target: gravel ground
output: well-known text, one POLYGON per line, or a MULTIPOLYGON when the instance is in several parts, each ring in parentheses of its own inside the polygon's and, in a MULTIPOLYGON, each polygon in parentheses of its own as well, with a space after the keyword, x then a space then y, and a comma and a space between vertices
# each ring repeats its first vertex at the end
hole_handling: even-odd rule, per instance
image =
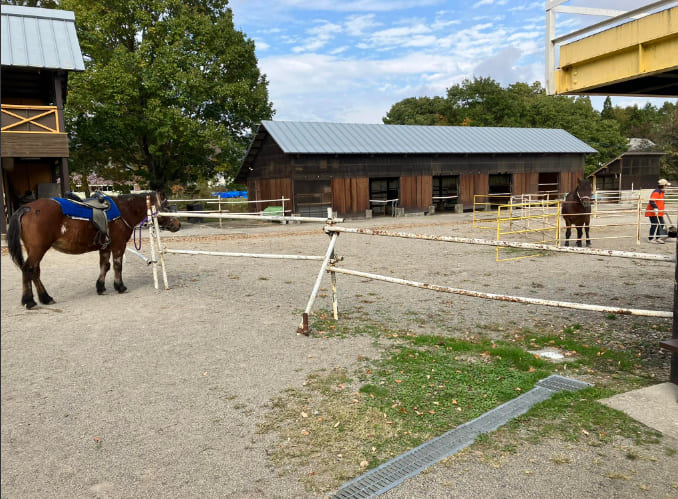
MULTIPOLYGON (((21 276, 5 252, 1 255, 2 383, 2 436, 1 491, 3 497, 305 497, 306 493, 294 474, 281 476, 266 457, 274 436, 258 434, 255 428, 269 409, 269 401, 289 388, 302 386, 306 375, 321 368, 351 367, 359 356, 374 357, 379 353, 371 338, 330 339, 300 336, 295 332, 319 268, 319 262, 260 260, 197 256, 167 255, 170 291, 153 290, 150 268, 140 259, 130 254, 124 266, 125 295, 114 293, 110 274, 107 294, 97 297, 94 286, 98 271, 98 255, 67 256, 51 250, 42 262, 42 279, 57 304, 26 311, 20 306, 21 276)), ((344 267, 473 290, 637 308, 672 310, 673 264, 562 254, 497 264, 493 248, 389 238, 372 238, 341 234, 336 249, 344 267)), ((629 441, 595 449, 566 446, 558 442, 522 446, 510 460, 489 463, 468 450, 388 493, 392 497, 678 497, 678 458, 663 451, 667 447, 678 448, 678 442, 665 436, 660 445, 634 450, 642 459, 628 459, 629 441)), ((641 334, 649 343, 667 335, 656 329, 671 320, 622 317, 486 300, 427 291, 339 275, 339 310, 359 311, 375 319, 420 332, 464 336, 481 332, 499 337, 516 328, 559 328, 577 322, 593 329, 618 331, 620 343, 641 334)), ((191 225, 164 241, 172 248, 324 255, 328 240, 318 225, 230 224, 223 227, 191 225)), ((375 219, 345 223, 352 226, 389 226, 414 232, 492 238, 492 231, 473 230, 469 214, 375 219)), ((674 254, 674 245, 640 245, 628 239, 604 241, 608 248, 674 254)), ((331 307, 327 278, 314 309, 331 307)), ((668 362, 657 363, 658 382, 666 379, 668 362)))

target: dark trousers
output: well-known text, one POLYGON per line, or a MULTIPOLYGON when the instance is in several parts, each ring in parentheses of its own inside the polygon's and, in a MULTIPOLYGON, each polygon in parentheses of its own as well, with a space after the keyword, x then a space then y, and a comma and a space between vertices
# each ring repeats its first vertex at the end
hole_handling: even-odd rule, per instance
POLYGON ((660 226, 664 226, 664 220, 663 216, 650 216, 649 218, 651 223, 649 235, 649 240, 656 239, 654 238, 659 238, 660 232, 660 226))

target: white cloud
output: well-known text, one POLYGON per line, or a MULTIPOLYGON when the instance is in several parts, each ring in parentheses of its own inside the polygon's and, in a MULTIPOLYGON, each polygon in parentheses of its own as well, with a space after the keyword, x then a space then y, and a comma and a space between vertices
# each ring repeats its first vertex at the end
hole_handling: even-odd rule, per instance
POLYGON ((316 51, 324 47, 334 38, 343 31, 342 26, 337 24, 326 21, 320 21, 318 25, 312 27, 307 30, 308 39, 303 44, 292 49, 295 53, 316 51))
POLYGON ((254 40, 257 51, 264 51, 270 48, 270 45, 262 39, 259 39, 255 38, 254 40))
POLYGON ((381 23, 375 21, 375 14, 368 14, 366 15, 356 15, 348 17, 345 23, 345 29, 347 34, 355 37, 362 36, 369 30, 377 27, 381 25, 381 23))

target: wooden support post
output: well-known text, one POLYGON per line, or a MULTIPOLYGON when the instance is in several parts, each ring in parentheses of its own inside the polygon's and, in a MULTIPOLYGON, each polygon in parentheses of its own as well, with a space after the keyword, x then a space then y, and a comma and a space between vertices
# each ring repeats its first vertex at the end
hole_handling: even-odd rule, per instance
POLYGON ((154 228, 152 211, 151 208, 150 196, 146 196, 147 208, 147 217, 149 232, 149 240, 151 251, 151 262, 152 266, 153 274, 154 285, 155 289, 159 289, 158 280, 157 261, 156 257, 154 228))

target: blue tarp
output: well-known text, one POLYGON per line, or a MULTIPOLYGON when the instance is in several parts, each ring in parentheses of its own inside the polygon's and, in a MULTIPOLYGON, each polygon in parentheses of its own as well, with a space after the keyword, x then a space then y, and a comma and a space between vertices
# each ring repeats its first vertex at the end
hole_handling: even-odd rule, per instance
POLYGON ((228 192, 214 192, 211 194, 215 197, 224 198, 247 198, 248 196, 248 191, 232 191, 228 192))

